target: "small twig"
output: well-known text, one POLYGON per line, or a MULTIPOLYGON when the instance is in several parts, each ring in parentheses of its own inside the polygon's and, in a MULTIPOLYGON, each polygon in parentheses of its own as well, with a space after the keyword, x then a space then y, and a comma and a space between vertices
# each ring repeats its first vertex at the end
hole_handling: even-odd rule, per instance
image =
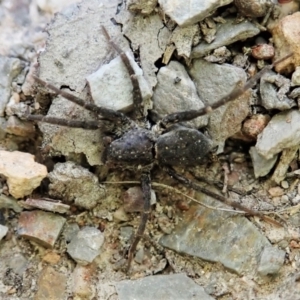
MULTIPOLYGON (((235 210, 223 208, 219 208, 208 205, 184 193, 179 190, 168 185, 163 184, 155 182, 152 182, 151 185, 155 187, 159 187, 168 189, 187 198, 188 199, 204 207, 209 209, 221 211, 232 212, 243 214, 247 213, 245 211, 235 210)), ((101 183, 108 184, 140 184, 140 182, 138 181, 112 181, 114 182, 109 181, 105 181, 101 183)))
MULTIPOLYGON (((185 197, 190 200, 204 207, 209 209, 221 211, 232 212, 242 214, 246 214, 249 212, 240 210, 235 210, 223 208, 219 208, 211 206, 200 201, 184 193, 179 190, 168 185, 163 184, 155 182, 151 182, 152 186, 157 187, 165 188, 170 190, 185 197)), ((285 211, 289 210, 289 208, 288 208, 277 211, 257 211, 256 213, 267 215, 274 214, 286 223, 286 222, 279 214, 285 211)), ((105 181, 101 183, 108 184, 140 184, 140 182, 138 181, 112 181, 114 182, 109 181, 105 181)), ((281 226, 283 225, 279 223, 274 220, 270 219, 271 220, 268 219, 271 223, 277 226, 281 226)))

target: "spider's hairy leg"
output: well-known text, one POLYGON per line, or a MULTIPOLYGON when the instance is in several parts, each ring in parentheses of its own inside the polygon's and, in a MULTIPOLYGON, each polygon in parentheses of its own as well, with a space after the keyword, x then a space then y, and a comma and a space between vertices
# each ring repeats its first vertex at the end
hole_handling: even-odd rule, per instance
POLYGON ((221 195, 215 193, 206 188, 203 187, 189 179, 177 173, 173 168, 169 167, 164 167, 165 171, 172 177, 177 180, 181 183, 198 191, 216 199, 217 200, 226 204, 234 208, 244 211, 247 215, 256 216, 260 217, 261 218, 265 221, 281 227, 282 225, 278 222, 273 219, 266 216, 262 213, 261 212, 252 210, 244 206, 237 202, 229 200, 229 199, 221 195))
POLYGON ((211 105, 205 106, 204 108, 197 110, 192 110, 175 113, 170 114, 164 117, 161 121, 161 125, 164 127, 180 122, 192 120, 200 116, 202 116, 220 107, 225 104, 234 100, 243 94, 249 89, 253 87, 262 76, 264 74, 271 69, 276 65, 289 58, 294 54, 292 53, 276 61, 272 64, 263 68, 263 69, 246 82, 246 83, 242 88, 238 88, 234 90, 228 95, 227 95, 211 105))
POLYGON ((57 88, 53 85, 35 76, 33 76, 36 81, 43 86, 53 91, 58 95, 60 95, 66 99, 90 111, 102 116, 103 118, 108 120, 112 122, 119 123, 128 124, 132 125, 133 121, 125 115, 123 113, 110 109, 102 107, 98 107, 98 106, 92 103, 87 102, 72 94, 64 91, 57 88))
POLYGON ((151 209, 151 184, 150 173, 143 173, 141 177, 141 184, 144 200, 144 208, 141 216, 141 220, 137 231, 133 241, 129 249, 128 255, 127 268, 127 272, 129 272, 134 253, 138 244, 144 233, 151 209))
POLYGON ((79 128, 91 130, 95 130, 99 128, 100 126, 99 122, 95 121, 83 121, 71 120, 53 117, 41 115, 31 115, 29 114, 24 116, 24 119, 31 121, 41 122, 51 124, 68 127, 75 128, 79 128))
POLYGON ((143 117, 143 113, 142 100, 143 102, 140 86, 137 77, 133 68, 127 55, 117 44, 113 42, 104 26, 101 26, 102 30, 105 37, 110 46, 119 54, 127 70, 131 80, 133 88, 133 96, 134 110, 135 116, 134 114, 133 118, 136 119, 143 117))

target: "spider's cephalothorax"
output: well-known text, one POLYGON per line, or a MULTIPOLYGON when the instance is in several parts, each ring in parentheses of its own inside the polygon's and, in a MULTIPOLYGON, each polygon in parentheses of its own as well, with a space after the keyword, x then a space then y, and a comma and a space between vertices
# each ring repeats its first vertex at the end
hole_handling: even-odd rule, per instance
MULTIPOLYGON (((141 185, 144 197, 144 209, 141 217, 141 221, 134 240, 128 252, 128 267, 129 269, 136 247, 144 232, 150 210, 151 186, 150 172, 155 164, 163 168, 169 174, 180 182, 227 203, 231 202, 224 197, 216 194, 198 185, 186 178, 176 173, 173 167, 178 166, 186 167, 195 166, 202 162, 207 153, 211 150, 212 142, 198 130, 185 127, 177 123, 188 121, 206 114, 243 94, 246 90, 254 86, 263 73, 274 66, 278 61, 262 70, 248 81, 243 88, 236 89, 232 93, 216 102, 211 106, 207 106, 199 110, 192 110, 174 113, 165 116, 151 129, 139 124, 146 124, 142 112, 142 100, 140 88, 136 77, 128 57, 110 38, 105 28, 102 29, 108 43, 113 48, 119 53, 132 81, 135 112, 132 119, 121 112, 91 104, 50 84, 34 76, 37 82, 72 102, 94 113, 99 116, 99 120, 93 121, 83 121, 69 120, 39 115, 27 115, 25 119, 64 126, 94 130, 100 128, 103 119, 118 126, 122 126, 120 135, 116 138, 108 141, 102 160, 110 167, 120 167, 124 169, 135 169, 141 171, 141 185)), ((237 203, 230 204, 252 215, 258 215, 266 219, 268 218, 259 213, 243 207, 237 203)))
POLYGON ((105 151, 103 162, 108 164, 112 166, 117 166, 125 168, 131 167, 132 168, 142 168, 145 166, 153 165, 154 161, 154 153, 155 137, 151 131, 137 127, 126 132, 119 138, 111 142, 107 147, 105 151))

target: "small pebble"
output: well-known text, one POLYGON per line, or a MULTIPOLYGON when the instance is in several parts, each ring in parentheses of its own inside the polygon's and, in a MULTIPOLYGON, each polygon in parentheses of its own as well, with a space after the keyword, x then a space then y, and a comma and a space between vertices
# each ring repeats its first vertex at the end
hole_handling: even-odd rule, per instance
POLYGON ((254 58, 261 60, 267 60, 273 58, 275 54, 275 51, 273 46, 268 44, 260 44, 253 47, 252 47, 251 51, 252 51, 251 53, 254 58))
POLYGON ((268 0, 259 0, 261 1, 253 0, 235 0, 234 3, 237 8, 239 13, 244 16, 254 18, 256 18, 264 16, 267 12, 268 5, 268 0))
POLYGON ((0 224, 0 240, 2 240, 2 238, 6 235, 8 231, 8 227, 4 226, 0 224))
POLYGON ((296 240, 291 240, 289 246, 292 248, 296 248, 297 249, 298 248, 299 250, 300 246, 299 242, 295 241, 296 240))
POLYGON ((52 251, 50 252, 49 252, 44 255, 42 259, 43 261, 53 265, 57 264, 61 258, 62 257, 58 254, 52 251))
POLYGON ((190 208, 188 202, 184 200, 178 200, 176 203, 176 207, 181 210, 184 211, 190 210, 188 209, 190 208))
POLYGON ((284 194, 284 190, 281 187, 277 186, 278 187, 273 187, 268 190, 268 192, 270 195, 270 196, 274 197, 278 197, 283 195, 284 194))
POLYGON ((289 197, 286 195, 282 195, 281 200, 282 204, 286 204, 289 203, 289 197))
POLYGON ((288 189, 289 187, 289 183, 285 180, 281 182, 281 187, 285 189, 288 189))
POLYGON ((300 86, 300 66, 296 67, 296 70, 293 72, 291 80, 291 86, 300 86))
POLYGON ((265 275, 274 274, 278 273, 284 263, 285 251, 276 248, 271 246, 267 247, 266 246, 262 252, 262 253, 258 269, 258 273, 261 275, 265 275))
POLYGON ((293 198, 292 201, 291 201, 293 205, 296 205, 300 203, 300 195, 298 194, 299 195, 295 195, 297 196, 293 198))
POLYGON ((141 264, 143 261, 145 253, 144 248, 140 248, 137 252, 134 258, 134 261, 138 263, 139 264, 141 264))
POLYGON ((259 134, 260 134, 267 125, 271 119, 269 115, 257 114, 252 116, 243 123, 242 132, 253 139, 254 140, 256 140, 258 135, 259 134))
POLYGON ((123 207, 120 207, 119 209, 114 212, 113 216, 116 221, 128 221, 129 219, 129 218, 123 207))

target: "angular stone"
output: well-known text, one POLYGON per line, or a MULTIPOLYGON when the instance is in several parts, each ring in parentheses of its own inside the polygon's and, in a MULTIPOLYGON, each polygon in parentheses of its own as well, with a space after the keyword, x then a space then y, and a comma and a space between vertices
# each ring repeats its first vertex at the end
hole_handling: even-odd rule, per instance
POLYGON ((271 246, 267 247, 265 247, 261 255, 260 263, 259 264, 258 269, 258 273, 262 275, 273 275, 279 272, 284 263, 285 255, 285 251, 276 248, 271 246))
POLYGON ((1 56, 0 57, 0 75, 1 79, 0 84, 0 116, 4 116, 5 107, 9 100, 11 93, 11 84, 13 80, 21 71, 24 67, 24 66, 20 60, 16 58, 12 58, 1 56))
POLYGON ((63 199, 65 202, 70 203, 74 202, 78 206, 86 209, 90 209, 96 206, 97 203, 105 196, 105 192, 104 187, 100 185, 97 176, 90 172, 86 169, 70 161, 65 163, 58 163, 54 166, 54 170, 50 172, 48 177, 50 181, 49 190, 49 194, 54 197, 63 199))
POLYGON ((255 178, 266 176, 271 170, 274 166, 277 160, 278 156, 276 155, 273 157, 269 159, 264 158, 263 156, 258 153, 256 148, 255 147, 251 147, 249 151, 251 158, 254 171, 255 178))
POLYGON ((54 245, 62 229, 66 219, 60 216, 56 215, 52 213, 40 211, 34 210, 36 211, 26 211, 21 213, 19 217, 18 229, 17 230, 18 234, 23 237, 32 240, 41 245, 48 248, 52 248, 54 245))
POLYGON ((42 261, 43 259, 43 261, 53 265, 56 265, 59 261, 61 258, 61 256, 55 252, 53 251, 51 251, 47 253, 43 256, 42 261))
POLYGON ((296 67, 296 68, 292 75, 291 82, 291 86, 300 86, 300 66, 296 67))
POLYGON ((295 100, 289 99, 286 95, 290 88, 290 80, 283 76, 272 71, 267 71, 262 77, 260 81, 260 90, 261 102, 262 106, 269 110, 275 109, 282 110, 286 110, 291 108, 296 105, 295 100))
POLYGON ((291 163, 297 156, 298 151, 300 146, 298 145, 293 147, 284 149, 283 150, 278 163, 274 172, 272 176, 271 180, 279 184, 285 179, 289 168, 291 163))
POLYGON ((21 198, 32 193, 33 190, 40 185, 41 181, 47 176, 47 170, 45 166, 35 162, 34 160, 34 156, 28 153, 21 152, 17 151, 11 152, 0 150, 0 174, 4 175, 7 179, 7 183, 9 188, 9 191, 12 196, 16 198, 21 198))
POLYGON ((3 194, 1 194, 0 197, 0 208, 6 208, 11 209, 18 213, 22 211, 23 210, 21 206, 20 206, 18 201, 11 197, 9 197, 3 194))
POLYGON ((72 292, 75 297, 75 298, 82 299, 92 299, 95 292, 95 286, 93 283, 92 278, 93 280, 93 275, 95 271, 92 266, 83 266, 77 265, 74 270, 71 276, 72 282, 71 289, 72 287, 72 292))
POLYGON ((14 272, 15 273, 19 275, 23 275, 27 268, 30 262, 29 258, 25 258, 22 254, 18 253, 13 253, 6 262, 8 268, 11 268, 14 272))
MULTIPOLYGON (((203 101, 199 98, 195 85, 189 76, 183 65, 176 61, 172 61, 166 66, 161 68, 157 76, 158 82, 153 95, 153 101, 154 109, 159 115, 163 116, 172 113, 194 109, 200 109, 204 107, 203 101)), ((186 123, 197 128, 205 126, 207 123, 207 117, 201 117, 186 123)))
POLYGON ((172 1, 174 0, 158 0, 159 4, 165 13, 180 26, 185 27, 183 26, 191 25, 195 23, 199 22, 206 18, 211 12, 215 10, 219 7, 226 5, 232 2, 232 0, 204 0, 200 1, 194 0, 189 0, 188 2, 184 0, 172 1))
POLYGON ((52 300, 65 299, 66 295, 67 287, 67 278, 65 275, 54 270, 54 268, 47 266, 40 273, 37 285, 37 292, 35 295, 34 299, 37 300, 52 300))
POLYGON ((240 40, 244 40, 260 33, 259 29, 255 25, 248 21, 243 21, 237 24, 235 23, 236 19, 228 19, 225 24, 221 24, 217 31, 215 38, 213 42, 209 44, 206 42, 202 42, 197 46, 193 48, 191 56, 192 58, 203 57, 211 51, 224 46, 230 45, 235 42, 240 40))
MULTIPOLYGON (((202 59, 195 59, 189 71, 189 73, 195 84, 198 92, 205 105, 212 105, 223 97, 228 96, 230 92, 239 87, 243 86, 246 81, 246 72, 241 68, 226 64, 220 65, 208 62, 202 59)), ((214 145, 219 147, 218 152, 222 152, 225 140, 240 130, 243 121, 249 113, 249 102, 251 95, 250 91, 248 91, 233 101, 222 106, 215 110, 210 114, 207 129, 214 142, 214 145)))
POLYGON ((295 70, 296 67, 300 65, 300 11, 295 13, 287 16, 278 21, 272 30, 272 37, 275 47, 277 59, 281 58, 293 52, 293 56, 276 65, 275 68, 276 72, 283 73, 289 73, 295 70))
POLYGON ((182 274, 161 275, 151 276, 135 280, 124 280, 116 283, 116 287, 119 298, 119 300, 132 300, 136 299, 143 300, 153 299, 174 300, 187 300, 194 299, 209 300, 213 300, 213 298, 207 294, 205 292, 203 288, 195 283, 194 281, 185 275, 186 274, 180 273, 182 274))
POLYGON ((7 121, 6 126, 6 132, 12 134, 19 136, 25 137, 29 137, 33 135, 35 132, 35 128, 32 122, 28 122, 20 120, 20 119, 15 116, 10 116, 7 121))
MULTIPOLYGON (((270 245, 266 237, 262 235, 254 225, 244 217, 235 214, 227 211, 214 210, 199 206, 193 205, 183 216, 182 220, 170 235, 165 235, 158 241, 163 246, 169 248, 178 252, 198 257, 204 260, 221 263, 227 268, 239 274, 246 273, 254 273, 258 264, 258 258, 263 248, 270 245)), ((229 208, 210 197, 197 193, 197 199, 204 203, 217 208, 229 208)))
POLYGON ((8 227, 0 224, 0 242, 2 240, 5 235, 6 235, 8 231, 8 227))
POLYGON ((100 253, 100 249, 104 241, 104 234, 96 228, 92 227, 84 227, 74 236, 69 244, 68 243, 67 251, 71 257, 81 265, 86 265, 92 262, 100 253))
MULTIPOLYGON (((95 72, 86 77, 89 84, 93 99, 96 105, 124 112, 130 112, 133 108, 133 87, 127 70, 120 56, 118 56, 107 64, 102 66, 95 72)), ((143 71, 134 60, 131 53, 127 51, 126 55, 129 57, 130 63, 134 70, 140 86, 143 101, 149 102, 153 94, 143 76, 143 71)))
POLYGON ((296 147, 300 142, 300 112, 294 109, 279 113, 275 115, 264 129, 262 133, 258 135, 256 146, 255 146, 259 154, 263 156, 267 159, 271 158, 275 155, 281 152, 283 149, 288 148, 296 147))

